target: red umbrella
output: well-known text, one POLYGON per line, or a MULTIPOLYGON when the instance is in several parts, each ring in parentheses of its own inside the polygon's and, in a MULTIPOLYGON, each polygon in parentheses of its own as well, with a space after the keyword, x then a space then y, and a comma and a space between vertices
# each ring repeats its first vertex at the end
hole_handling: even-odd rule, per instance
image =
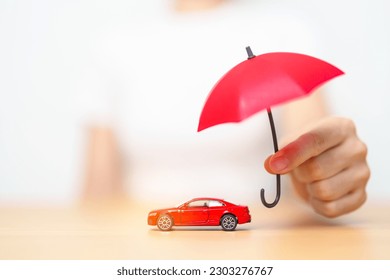
MULTIPOLYGON (((280 52, 270 53, 254 56, 250 48, 251 47, 247 47, 248 59, 238 64, 229 71, 219 80, 210 93, 203 108, 200 118, 198 129, 200 131, 212 126, 224 123, 233 122, 239 122, 264 109, 267 109, 273 138, 275 154, 278 150, 276 133, 271 110, 271 106, 283 103, 293 99, 299 98, 309 94, 317 87, 329 80, 340 75, 344 74, 341 70, 330 64, 322 60, 306 55, 294 53, 280 52)), ((264 194, 264 189, 261 190, 261 198, 262 202, 265 206, 270 208, 275 206, 278 202, 280 198, 280 175, 277 173, 276 178, 277 190, 276 197, 273 203, 266 202, 264 194)))

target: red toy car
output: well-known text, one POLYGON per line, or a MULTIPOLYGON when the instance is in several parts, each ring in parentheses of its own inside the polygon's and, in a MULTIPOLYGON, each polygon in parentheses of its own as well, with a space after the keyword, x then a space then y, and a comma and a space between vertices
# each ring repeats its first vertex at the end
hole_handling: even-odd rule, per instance
POLYGON ((236 228, 237 224, 247 223, 251 222, 251 217, 247 206, 236 205, 221 199, 211 198, 195 198, 177 207, 155 210, 148 213, 148 224, 153 226, 156 225, 160 230, 165 231, 171 230, 172 226, 221 226, 224 231, 232 231, 236 228))

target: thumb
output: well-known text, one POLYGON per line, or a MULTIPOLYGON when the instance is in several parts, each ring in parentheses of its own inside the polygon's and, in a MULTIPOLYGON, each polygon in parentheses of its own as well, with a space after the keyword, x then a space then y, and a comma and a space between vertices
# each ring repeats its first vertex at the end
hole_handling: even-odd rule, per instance
POLYGON ((272 174, 285 174, 289 172, 297 167, 309 159, 316 156, 320 154, 331 147, 335 145, 340 141, 339 137, 327 137, 323 131, 313 131, 308 133, 304 134, 297 139, 266 159, 264 165, 265 169, 272 174))
POLYGON ((344 125, 339 125, 339 119, 332 119, 318 124, 314 129, 302 135, 294 141, 289 144, 282 149, 266 159, 264 165, 266 170, 272 174, 284 174, 289 172, 297 167, 309 159, 315 157, 332 148, 340 144, 347 137, 348 132, 344 125))
POLYGON ((285 174, 289 172, 310 158, 317 155, 319 151, 317 141, 312 133, 308 133, 301 136, 297 139, 286 146, 282 149, 267 158, 264 165, 267 171, 272 174, 285 174))
POLYGON ((276 154, 272 155, 269 156, 264 162, 264 167, 266 171, 272 174, 284 174, 289 172, 291 168, 289 168, 290 164, 290 162, 288 158, 282 154, 278 152, 276 154))

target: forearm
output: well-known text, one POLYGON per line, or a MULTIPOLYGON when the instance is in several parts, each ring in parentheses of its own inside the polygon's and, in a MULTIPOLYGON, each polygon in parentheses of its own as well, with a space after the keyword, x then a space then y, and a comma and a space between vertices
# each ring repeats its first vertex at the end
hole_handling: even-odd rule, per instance
POLYGON ((117 140, 113 131, 110 127, 98 126, 93 126, 88 128, 87 135, 86 160, 84 189, 83 196, 87 199, 101 198, 113 196, 120 194, 123 190, 121 166, 121 159, 117 142, 117 140))

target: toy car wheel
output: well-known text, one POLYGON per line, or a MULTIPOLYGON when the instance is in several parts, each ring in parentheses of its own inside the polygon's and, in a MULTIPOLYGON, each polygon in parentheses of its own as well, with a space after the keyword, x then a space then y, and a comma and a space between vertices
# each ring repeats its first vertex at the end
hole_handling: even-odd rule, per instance
POLYGON ((173 221, 171 217, 168 214, 164 214, 159 217, 157 221, 157 226, 159 229, 163 231, 167 231, 171 230, 171 229, 173 225, 173 221))
POLYGON ((236 228, 237 224, 237 220, 235 216, 231 214, 227 214, 223 216, 221 220, 221 226, 223 230, 228 231, 232 231, 236 228))

